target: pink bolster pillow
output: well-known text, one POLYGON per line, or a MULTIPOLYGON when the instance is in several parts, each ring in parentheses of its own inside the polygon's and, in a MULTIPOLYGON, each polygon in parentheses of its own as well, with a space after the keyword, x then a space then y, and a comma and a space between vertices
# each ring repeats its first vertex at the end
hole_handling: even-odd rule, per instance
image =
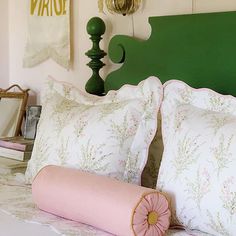
POLYGON ((133 235, 144 236, 155 236, 164 235, 164 232, 168 229, 169 225, 170 212, 166 198, 161 194, 154 190, 122 182, 103 176, 92 174, 74 169, 56 166, 46 166, 41 170, 33 181, 32 188, 33 198, 36 204, 40 209, 65 218, 94 226, 110 233, 117 235, 127 236, 133 235))

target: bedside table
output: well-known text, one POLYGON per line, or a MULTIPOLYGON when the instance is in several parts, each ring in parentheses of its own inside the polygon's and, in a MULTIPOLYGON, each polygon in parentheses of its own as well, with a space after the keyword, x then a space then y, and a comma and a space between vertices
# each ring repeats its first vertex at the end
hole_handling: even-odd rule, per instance
POLYGON ((2 157, 0 155, 0 174, 8 174, 21 173, 25 173, 25 169, 26 171, 28 161, 19 161, 2 157))

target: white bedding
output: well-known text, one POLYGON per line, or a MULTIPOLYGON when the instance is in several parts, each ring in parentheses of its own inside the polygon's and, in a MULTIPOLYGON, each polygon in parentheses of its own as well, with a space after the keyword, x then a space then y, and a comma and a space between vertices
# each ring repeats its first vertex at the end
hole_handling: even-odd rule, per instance
MULTIPOLYGON (((20 175, 15 176, 7 175, 2 175, 0 178, 0 236, 42 236, 40 235, 49 236, 63 235, 68 236, 110 236, 112 235, 97 229, 93 227, 75 222, 64 219, 45 212, 39 210, 35 205, 32 200, 31 193, 31 187, 24 184, 21 180, 24 177, 20 175)), ((192 235, 201 236, 206 235, 201 233, 192 233, 190 234, 180 230, 169 230, 166 236, 185 236, 192 235)))
POLYGON ((52 231, 52 229, 47 226, 43 226, 38 224, 33 224, 25 222, 23 222, 13 217, 5 212, 0 211, 0 236, 11 236, 24 235, 45 236, 58 236, 58 233, 52 231))

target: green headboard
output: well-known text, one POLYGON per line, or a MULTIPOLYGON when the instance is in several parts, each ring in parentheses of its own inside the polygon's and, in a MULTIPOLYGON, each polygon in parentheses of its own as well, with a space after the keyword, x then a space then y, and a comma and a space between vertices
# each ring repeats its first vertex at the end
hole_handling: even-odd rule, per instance
POLYGON ((171 16, 151 17, 149 19, 152 29, 151 37, 145 41, 132 38, 128 36, 117 35, 112 38, 109 47, 109 55, 112 61, 116 63, 123 63, 120 69, 110 73, 105 80, 105 90, 106 92, 112 89, 117 90, 124 84, 137 84, 142 80, 151 75, 155 75, 163 82, 172 79, 176 79, 184 81, 188 84, 196 88, 205 87, 213 89, 224 94, 230 94, 236 96, 236 12, 223 12, 219 13, 213 13, 171 16))

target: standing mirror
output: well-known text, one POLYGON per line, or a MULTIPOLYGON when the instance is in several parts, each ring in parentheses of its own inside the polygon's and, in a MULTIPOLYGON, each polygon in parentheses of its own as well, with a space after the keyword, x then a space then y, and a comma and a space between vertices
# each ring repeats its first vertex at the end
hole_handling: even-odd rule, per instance
POLYGON ((25 90, 24 90, 18 85, 12 85, 12 86, 6 89, 1 89, 0 87, 0 137, 12 137, 20 135, 23 118, 25 111, 26 106, 28 97, 28 93, 29 89, 25 90))

